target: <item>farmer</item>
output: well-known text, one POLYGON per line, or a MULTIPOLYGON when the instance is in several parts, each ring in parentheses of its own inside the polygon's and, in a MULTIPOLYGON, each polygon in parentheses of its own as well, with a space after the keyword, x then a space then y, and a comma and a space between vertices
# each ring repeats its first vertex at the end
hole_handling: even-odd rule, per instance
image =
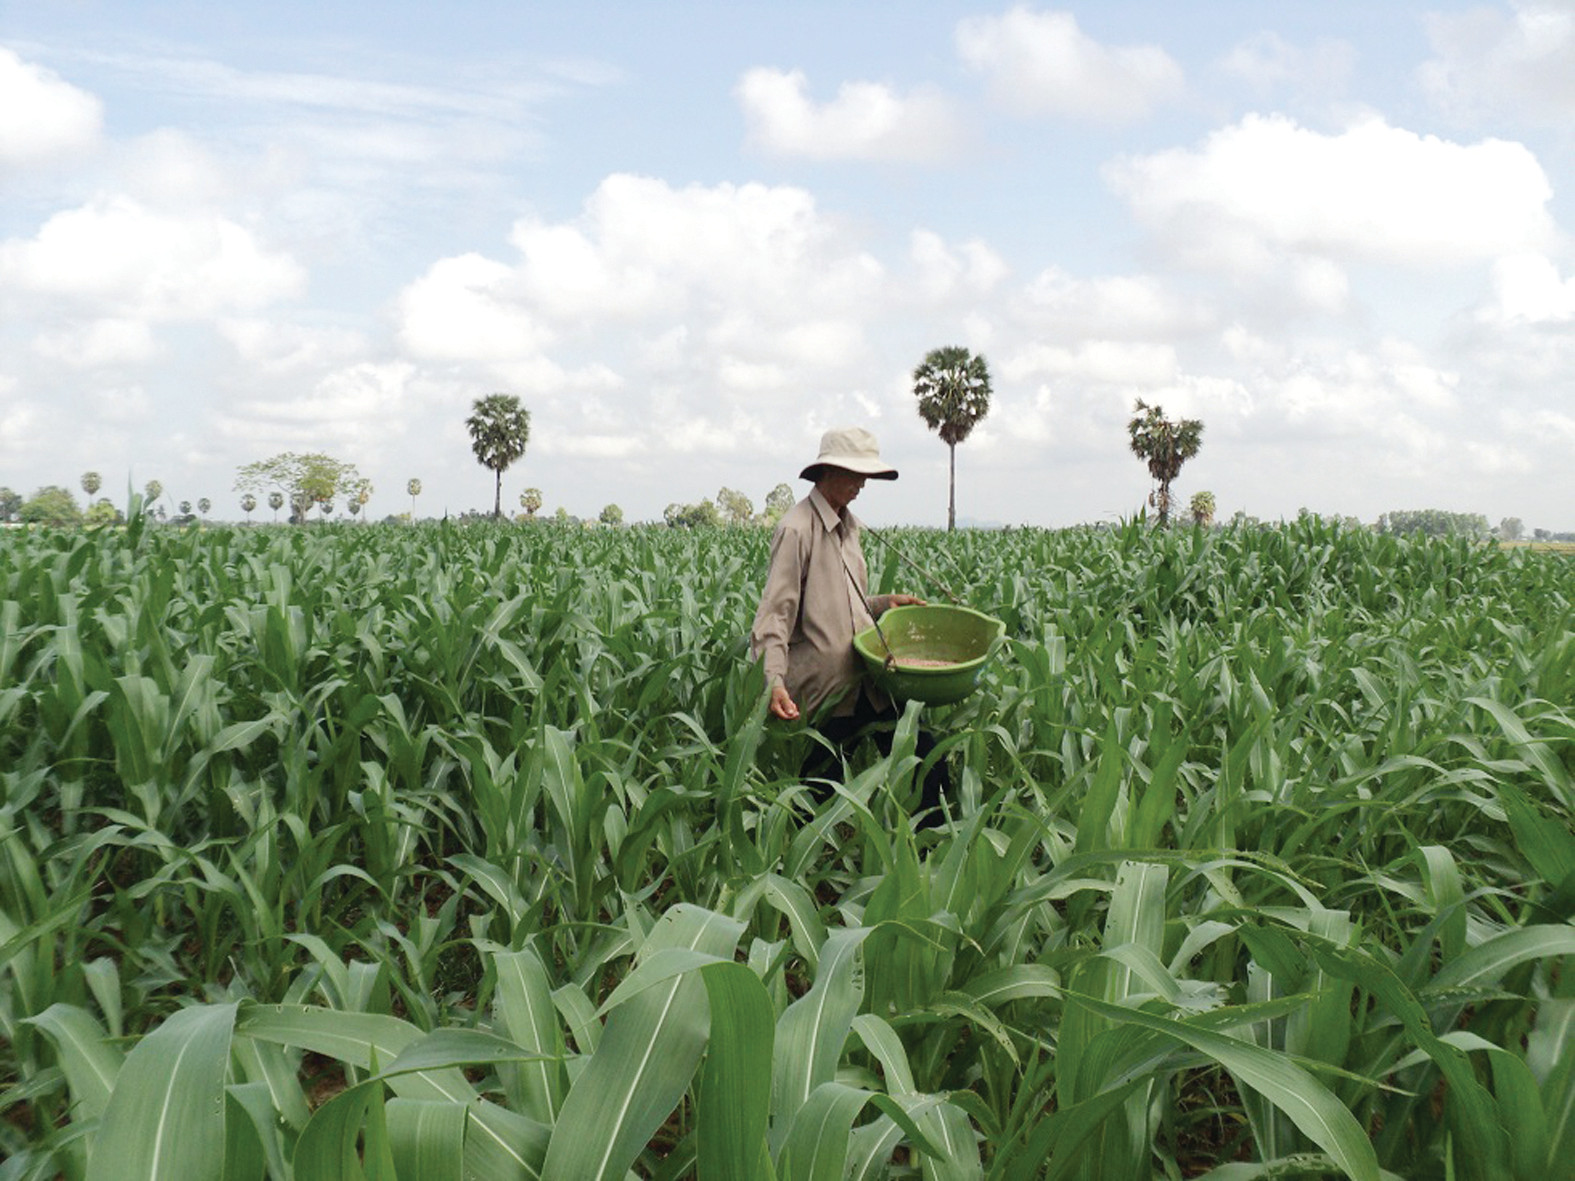
MULTIPOLYGON (((880 458, 875 437, 863 428, 845 427, 825 432, 818 457, 800 473, 815 486, 783 516, 773 535, 769 571, 751 632, 751 654, 763 661, 772 715, 787 722, 808 716, 836 753, 820 750, 810 756, 802 772, 808 778, 828 769, 835 758, 845 757, 866 733, 889 755, 897 711, 889 697, 870 681, 853 646, 853 637, 891 606, 922 605, 923 600, 908 594, 867 596, 867 569, 859 538, 861 524, 848 508, 868 479, 895 480, 899 473, 880 458)), ((939 823, 938 805, 949 784, 943 759, 927 774, 920 803, 928 823, 939 823)), ((933 738, 921 731, 916 752, 923 759, 934 746, 933 738)))

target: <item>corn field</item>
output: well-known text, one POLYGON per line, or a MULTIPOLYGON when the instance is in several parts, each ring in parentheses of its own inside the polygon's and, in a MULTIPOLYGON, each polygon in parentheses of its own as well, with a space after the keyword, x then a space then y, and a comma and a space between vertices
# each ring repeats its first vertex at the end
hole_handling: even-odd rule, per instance
POLYGON ((896 549, 1007 624, 1007 642, 966 702, 902 715, 890 756, 865 748, 828 787, 798 778, 813 734, 771 722, 744 640, 767 563, 765 532, 482 526, 150 530, 137 518, 124 531, 10 533, 0 550, 0 1179, 287 1181, 916 1178, 1129 1179, 1320 1177, 1549 1181, 1575 1161, 1575 565, 1559 555, 1344 531, 1310 520, 1269 530, 893 533, 894 550, 868 545, 873 589, 942 593, 896 559, 896 549), (922 723, 957 785, 941 828, 913 830, 922 723))

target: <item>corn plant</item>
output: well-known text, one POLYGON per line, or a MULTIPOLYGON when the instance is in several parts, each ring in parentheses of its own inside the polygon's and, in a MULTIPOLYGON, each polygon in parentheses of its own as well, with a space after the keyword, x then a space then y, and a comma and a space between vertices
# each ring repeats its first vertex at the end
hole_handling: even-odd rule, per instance
POLYGON ((1575 1151, 1575 927, 1573 567, 1557 554, 1375 536, 1306 520, 1275 529, 898 532, 870 553, 875 588, 954 592, 1007 621, 1009 638, 974 695, 952 707, 904 712, 889 756, 860 751, 826 783, 799 778, 813 734, 769 721, 742 639, 764 571, 767 536, 747 530, 579 530, 544 526, 155 530, 135 515, 125 531, 13 533, 0 567, 0 1177, 1160 1177, 1547 1178, 1575 1151), (933 730, 956 785, 942 827, 915 831, 918 726, 933 730))

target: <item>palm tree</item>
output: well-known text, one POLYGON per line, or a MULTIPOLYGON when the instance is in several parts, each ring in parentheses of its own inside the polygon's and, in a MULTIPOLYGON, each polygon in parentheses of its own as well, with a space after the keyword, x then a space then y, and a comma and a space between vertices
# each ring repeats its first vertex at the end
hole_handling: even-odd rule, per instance
POLYGON ((275 521, 277 521, 277 514, 279 510, 285 503, 285 498, 282 492, 278 491, 269 492, 268 503, 273 512, 275 521))
POLYGON ((144 493, 144 500, 150 511, 162 495, 163 489, 161 482, 157 480, 149 480, 145 486, 144 493))
POLYGON ((1216 498, 1212 492, 1204 490, 1194 494, 1189 503, 1189 511, 1195 524, 1200 527, 1207 527, 1212 524, 1217 507, 1216 498))
POLYGON ((542 491, 538 488, 532 487, 524 490, 520 497, 520 505, 526 511, 528 518, 533 519, 544 503, 542 491))
POLYGON ((248 525, 250 521, 250 514, 254 511, 257 506, 257 501, 255 496, 250 493, 245 493, 240 500, 240 505, 247 516, 248 525))
POLYGON ((474 401, 472 414, 466 421, 477 462, 495 473, 495 498, 494 517, 501 518, 501 483, 503 472, 524 455, 529 438, 530 420, 529 412, 521 406, 517 396, 496 393, 474 401))
POLYGON ((1195 456, 1200 448, 1203 429, 1201 421, 1193 419, 1166 420, 1161 407, 1146 405, 1142 399, 1136 399, 1134 416, 1128 424, 1131 451, 1145 462, 1157 486, 1148 499, 1158 511, 1158 524, 1162 527, 1168 526, 1170 509, 1170 486, 1187 460, 1195 456))
POLYGON ((414 522, 416 517, 416 498, 421 494, 422 488, 422 481, 418 478, 411 478, 407 484, 407 492, 410 496, 412 500, 411 522, 414 522))
POLYGON ((950 481, 948 512, 948 530, 955 530, 955 446, 969 436, 975 425, 987 415, 992 391, 985 358, 959 346, 950 346, 930 351, 912 375, 920 414, 930 429, 936 430, 949 449, 950 481))
POLYGON ((86 471, 81 478, 81 486, 86 494, 91 497, 99 491, 102 483, 100 474, 95 471, 86 471))
POLYGON ((197 503, 197 508, 200 515, 205 519, 212 506, 211 500, 206 497, 201 497, 197 503))

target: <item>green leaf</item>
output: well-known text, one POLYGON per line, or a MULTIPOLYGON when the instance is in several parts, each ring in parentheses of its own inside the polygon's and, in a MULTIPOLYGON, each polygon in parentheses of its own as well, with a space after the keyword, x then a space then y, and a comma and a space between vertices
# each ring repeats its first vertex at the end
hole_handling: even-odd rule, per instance
MULTIPOLYGON (((544 1167, 547 1176, 599 1181, 621 1179, 687 1089, 705 1045, 710 1024, 705 985, 691 971, 644 989, 611 1011, 596 1050, 571 1087, 553 1132, 544 1167)), ((693 950, 712 957, 731 957, 744 928, 735 919, 682 904, 665 913, 645 942, 642 953, 649 956, 665 949, 693 950)))
POLYGON ((1575 927, 1565 926, 1538 925, 1514 929, 1492 937, 1445 964, 1423 990, 1424 994, 1455 988, 1497 983, 1511 968, 1529 960, 1550 959, 1575 954, 1575 927))
POLYGON ((387 1103, 387 1127, 396 1177, 415 1178, 421 1181, 461 1181, 464 1174, 464 1148, 468 1109, 462 1104, 441 1101, 396 1099, 387 1103))
POLYGON ((770 1073, 760 1067, 772 1059, 776 1013, 764 984, 746 965, 720 960, 701 970, 711 1009, 710 1035, 705 1057, 696 1122, 699 1178, 703 1181, 772 1181, 767 1134, 771 1100, 770 1073))
POLYGON ((777 1052, 771 1064, 773 1113, 772 1134, 773 1151, 778 1154, 798 1111, 817 1087, 832 1080, 854 1017, 862 1001, 864 989, 859 963, 860 947, 870 933, 870 928, 851 928, 832 931, 821 950, 819 970, 811 989, 787 1008, 777 1022, 777 1052))
POLYGON ((111 1044, 99 1023, 86 1010, 62 1003, 56 1003, 37 1016, 25 1020, 44 1031, 54 1046, 70 1092, 75 1116, 79 1119, 96 1119, 104 1113, 124 1058, 120 1050, 111 1044))
POLYGON ((1240 1083, 1261 1093, 1356 1181, 1379 1181, 1379 1167, 1371 1142, 1351 1112, 1308 1072, 1277 1054, 1260 1047, 1175 1020, 1081 996, 1074 1003, 1088 1006, 1113 1023, 1136 1025, 1185 1043, 1220 1063, 1240 1083))
POLYGON ((193 1007, 176 1012, 132 1049, 121 1066, 89 1157, 87 1181, 170 1181, 221 1176, 225 1158, 225 1080, 237 1007, 234 1003, 193 1007))

